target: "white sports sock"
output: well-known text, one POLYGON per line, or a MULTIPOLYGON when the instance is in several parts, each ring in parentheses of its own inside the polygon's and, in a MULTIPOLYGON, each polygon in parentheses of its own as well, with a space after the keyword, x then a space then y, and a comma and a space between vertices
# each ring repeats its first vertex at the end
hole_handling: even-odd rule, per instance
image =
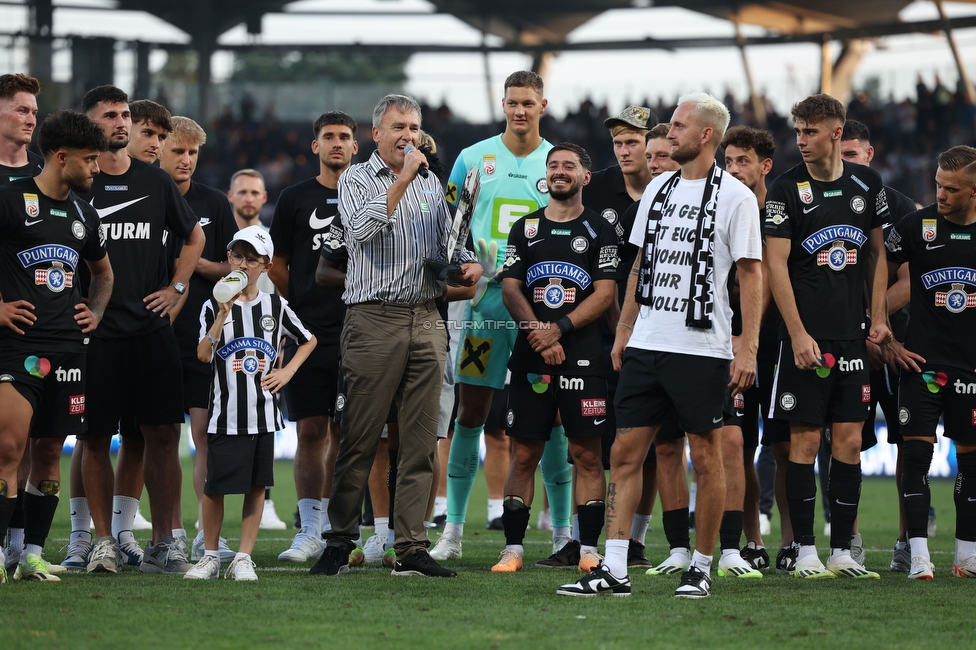
POLYGON ((580 551, 581 555, 586 553, 587 552, 599 553, 597 547, 593 546, 588 546, 582 545, 580 549, 580 551))
POLYGON ((392 527, 388 527, 386 539, 386 547, 391 549, 394 545, 395 541, 395 532, 392 527))
POLYGON ((112 534, 120 544, 131 540, 121 540, 120 535, 123 531, 128 532, 130 536, 136 514, 139 508, 139 500, 131 497, 119 495, 115 495, 113 499, 112 534))
POLYGON ((524 549, 523 545, 506 545, 504 550, 513 550, 517 551, 520 555, 524 555, 524 549))
POLYGON ((26 555, 33 554, 40 556, 42 553, 42 547, 38 545, 34 544, 27 544, 24 550, 24 554, 21 558, 26 558, 26 555))
POLYGON ((552 540, 555 542, 566 539, 571 537, 571 527, 553 527, 552 534, 552 540))
POLYGON ((809 558, 810 556, 817 557, 817 550, 815 545, 800 545, 797 551, 797 558, 796 562, 799 563, 809 558))
POLYGON ((604 564, 616 578, 623 578, 628 575, 627 568, 627 559, 629 544, 629 540, 622 540, 614 539, 606 541, 606 551, 604 564))
POLYGON ((206 549, 205 552, 205 556, 208 556, 216 558, 219 560, 219 552, 218 550, 214 550, 206 549))
POLYGON ((906 548, 910 548, 907 541, 897 541, 895 547, 896 550, 902 550, 906 548))
POLYGON ((632 523, 630 534, 630 538, 644 544, 647 530, 652 515, 635 514, 632 523))
POLYGON ((322 533, 332 532, 332 527, 328 514, 328 510, 330 498, 321 498, 321 505, 320 522, 321 526, 320 531, 322 533))
POLYGON ((578 541, 580 540, 579 525, 579 521, 578 514, 573 513, 571 520, 572 526, 571 525, 572 534, 572 539, 578 541))
POLYGON ((740 555, 740 551, 737 549, 723 549, 721 553, 723 557, 735 555, 740 555))
POLYGON ((390 529, 389 526, 389 517, 376 517, 374 521, 375 529, 375 534, 379 536, 384 539, 386 538, 390 529))
POLYGON ((464 523, 456 523, 446 522, 443 536, 447 537, 451 537, 455 539, 461 539, 463 536, 464 523))
POLYGON ((83 532, 87 534, 88 542, 92 539, 90 531, 91 516, 88 501, 86 497, 76 497, 69 500, 72 537, 70 541, 75 541, 74 534, 83 532))
POLYGON ((172 536, 177 539, 182 538, 187 538, 187 533, 185 529, 181 528, 172 528, 172 536))
POLYGON ((850 557, 850 549, 831 548, 830 550, 829 559, 832 560, 836 558, 841 557, 845 555, 850 557))
POLYGON ((501 517, 503 510, 503 499, 488 499, 487 512, 487 521, 490 522, 501 517))
POLYGON ((976 555, 976 542, 957 539, 955 541, 955 563, 959 564, 976 555))
POLYGON ((24 539, 24 528, 8 528, 8 547, 15 550, 19 550, 23 549, 25 540, 24 539))
POLYGON ((235 556, 235 560, 238 560, 244 558, 250 558, 250 555, 246 553, 238 552, 237 552, 235 556))
POLYGON ((700 569, 704 574, 710 574, 710 570, 713 558, 713 556, 707 556, 700 553, 699 551, 695 550, 692 555, 691 566, 694 566, 700 569))
POLYGON ((926 537, 918 537, 916 538, 910 538, 909 541, 911 555, 912 557, 919 556, 929 559, 930 555, 928 547, 928 541, 926 537))
POLYGON ((321 528, 321 499, 300 499, 298 505, 302 532, 308 535, 316 536, 320 534, 321 528))
POLYGON ((435 501, 433 515, 436 517, 445 516, 447 512, 447 496, 436 496, 435 501))

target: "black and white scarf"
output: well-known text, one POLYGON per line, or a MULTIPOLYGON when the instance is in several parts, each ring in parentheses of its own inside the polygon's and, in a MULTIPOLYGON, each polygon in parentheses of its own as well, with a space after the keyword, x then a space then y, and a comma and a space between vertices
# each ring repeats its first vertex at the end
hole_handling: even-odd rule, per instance
MULTIPOLYGON (((710 331, 712 325, 710 316, 713 309, 713 237, 716 208, 723 171, 713 164, 707 176, 698 217, 698 225, 692 260, 692 280, 689 292, 689 307, 686 314, 686 326, 710 331)), ((656 266, 655 247, 663 211, 682 176, 679 170, 662 186, 654 198, 649 211, 635 298, 638 304, 649 306, 653 304, 654 271, 656 266)))

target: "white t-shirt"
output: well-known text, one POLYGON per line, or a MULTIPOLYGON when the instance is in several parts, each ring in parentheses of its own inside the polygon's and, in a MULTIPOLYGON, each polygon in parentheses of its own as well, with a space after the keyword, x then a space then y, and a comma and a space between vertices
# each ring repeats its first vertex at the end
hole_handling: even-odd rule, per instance
MULTIPOLYGON (((698 225, 697 214, 700 208, 706 179, 680 180, 664 208, 654 252, 657 261, 654 269, 653 306, 641 306, 628 346, 646 350, 673 352, 706 357, 732 359, 731 332, 731 310, 727 285, 729 273, 733 263, 741 258, 761 260, 762 242, 757 200, 752 191, 729 174, 724 173, 720 187, 713 233, 713 273, 712 278, 713 310, 711 316, 712 327, 709 331, 685 325, 691 279, 691 265, 698 225)), ((642 256, 649 209, 661 187, 672 175, 666 172, 654 179, 644 191, 629 241, 638 247, 642 256)))

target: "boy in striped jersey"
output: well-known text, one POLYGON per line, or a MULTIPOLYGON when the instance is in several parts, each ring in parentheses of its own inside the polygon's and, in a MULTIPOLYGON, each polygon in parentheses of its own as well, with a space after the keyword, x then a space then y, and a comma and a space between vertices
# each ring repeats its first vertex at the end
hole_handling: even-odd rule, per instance
POLYGON ((242 270, 248 277, 248 285, 227 303, 208 300, 202 308, 200 342, 197 349, 198 358, 205 363, 215 363, 209 411, 208 438, 209 455, 203 503, 203 522, 206 555, 184 576, 189 579, 217 579, 220 572, 218 543, 223 517, 224 494, 244 494, 241 546, 224 577, 236 580, 257 580, 251 555, 262 515, 265 486, 273 486, 274 432, 284 428, 277 394, 290 380, 315 347, 316 339, 299 320, 283 298, 262 292, 257 287, 258 276, 271 268, 274 247, 270 235, 258 226, 249 226, 236 234, 228 247, 228 257, 232 270, 242 270), (300 344, 292 360, 281 369, 273 368, 283 334, 293 338, 300 344))

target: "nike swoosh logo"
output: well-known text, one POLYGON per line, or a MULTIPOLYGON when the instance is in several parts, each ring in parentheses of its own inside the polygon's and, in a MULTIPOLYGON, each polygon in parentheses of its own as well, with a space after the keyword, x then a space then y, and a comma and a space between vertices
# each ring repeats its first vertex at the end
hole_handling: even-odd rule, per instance
POLYGON ((321 508, 319 507, 313 506, 312 509, 316 511, 321 511, 321 508))
POLYGON ((968 497, 967 500, 969 502, 976 502, 976 498, 970 497, 968 497))
POLYGON ((718 417, 720 418, 713 418, 712 422, 714 423, 712 424, 718 424, 722 422, 723 421, 723 417, 718 417))
POLYGON ((736 411, 735 413, 736 417, 744 417, 744 412, 736 411))
POLYGON ((469 477, 463 476, 459 476, 448 474, 448 478, 459 479, 465 479, 469 477))
POLYGON ((317 218, 317 208, 314 209, 309 219, 309 226, 314 230, 319 230, 330 226, 333 221, 334 216, 323 219, 317 218))
POLYGON ((30 227, 37 224, 42 223, 43 219, 34 221, 30 221, 26 219, 25 220, 24 224, 26 227, 30 227))
POLYGON ((594 425, 599 425, 605 422, 606 421, 605 417, 604 419, 596 420, 594 420, 594 425))
POLYGON ((810 497, 812 498, 802 499, 803 502, 808 502, 817 500, 816 499, 816 497, 810 497))
POLYGON ((569 481, 558 482, 558 480, 555 484, 558 486, 564 485, 568 484, 572 482, 572 480, 567 480, 569 481))
POLYGON ((122 513, 122 511, 120 510, 116 511, 113 511, 114 514, 118 514, 121 515, 122 513))
POLYGON ((71 511, 70 514, 70 516, 76 516, 78 513, 75 511, 71 511))
POLYGON ((945 246, 947 244, 940 244, 936 245, 926 244, 926 250, 934 250, 945 246))
POLYGON ((201 227, 205 227, 211 223, 211 219, 210 218, 202 217, 204 218, 200 218, 199 222, 201 227))
POLYGON ((803 208, 803 214, 807 214, 820 207, 819 204, 813 206, 809 208, 803 208))
POLYGON ((916 497, 920 497, 925 495, 922 493, 913 493, 911 494, 903 494, 903 498, 916 497))
POLYGON ((849 503, 843 502, 839 500, 835 500, 835 503, 838 505, 853 507, 857 506, 857 504, 855 503, 849 503))
POLYGON ((137 203, 150 197, 147 195, 142 197, 115 205, 102 208, 98 208, 94 206, 94 199, 92 199, 91 205, 96 211, 101 220, 106 218, 106 217, 137 203))
POLYGON ((530 247, 545 240, 543 239, 538 239, 540 240, 536 240, 528 242, 528 246, 530 247))

